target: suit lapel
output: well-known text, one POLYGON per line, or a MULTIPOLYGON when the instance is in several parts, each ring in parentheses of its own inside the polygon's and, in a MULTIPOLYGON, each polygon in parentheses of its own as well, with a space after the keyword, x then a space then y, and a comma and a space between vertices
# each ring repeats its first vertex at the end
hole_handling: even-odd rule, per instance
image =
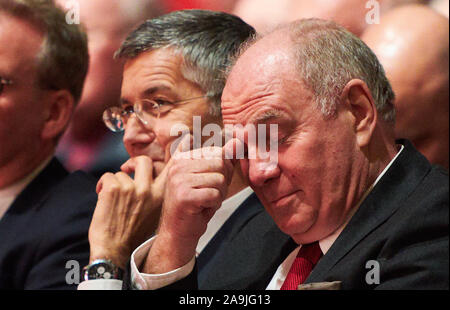
POLYGON ((388 219, 402 204, 405 199, 416 187, 430 169, 430 165, 422 155, 416 151, 408 141, 404 140, 398 142, 402 144, 406 147, 381 179, 372 191, 366 198, 348 224, 326 254, 315 267, 305 283, 320 282, 325 278, 328 272, 368 234, 388 219))
POLYGON ((246 224, 249 220, 259 213, 264 211, 263 207, 259 203, 255 193, 252 193, 233 213, 225 222, 219 230, 208 243, 200 254, 197 259, 198 267, 201 271, 206 264, 219 252, 219 249, 227 240, 229 243, 240 230, 242 226, 246 224))

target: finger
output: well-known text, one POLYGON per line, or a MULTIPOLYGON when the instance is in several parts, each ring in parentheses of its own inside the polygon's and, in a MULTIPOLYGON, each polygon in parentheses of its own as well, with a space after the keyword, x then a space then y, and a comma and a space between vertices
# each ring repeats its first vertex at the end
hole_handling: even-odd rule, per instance
POLYGON ((217 189, 220 193, 221 198, 220 201, 221 203, 227 197, 228 187, 228 181, 226 177, 221 174, 217 173, 213 173, 215 174, 209 174, 206 176, 202 178, 197 178, 197 181, 201 181, 195 188, 199 189, 204 188, 217 189))
POLYGON ((223 199, 222 194, 218 189, 214 188, 201 188, 199 189, 194 189, 191 193, 191 198, 192 202, 196 205, 201 206, 201 209, 206 208, 218 208, 221 206, 223 199))
POLYGON ((143 188, 149 188, 153 182, 153 162, 151 158, 147 156, 139 156, 134 158, 134 178, 136 183, 138 187, 143 188))
POLYGON ((200 174, 191 174, 186 177, 186 182, 190 184, 191 187, 195 189, 206 188, 214 188, 220 191, 222 200, 224 200, 226 197, 228 186, 226 177, 220 173, 202 173, 200 174))
POLYGON ((195 158, 203 158, 207 159, 218 158, 222 158, 222 148, 220 147, 209 146, 211 147, 206 147, 196 150, 193 151, 194 157, 195 158), (196 155, 200 157, 195 157, 196 155), (200 154, 195 154, 198 153, 200 154))
POLYGON ((170 161, 171 157, 171 155, 172 143, 167 143, 167 144, 164 151, 165 155, 164 162, 167 163, 170 161))
POLYGON ((96 185, 96 192, 98 195, 101 191, 103 187, 103 185, 105 181, 105 179, 108 179, 112 177, 113 175, 112 173, 108 172, 104 174, 103 174, 101 178, 99 180, 96 185))
POLYGON ((177 173, 200 173, 217 172, 222 173, 226 172, 225 165, 226 167, 225 161, 221 158, 214 158, 210 159, 192 159, 183 161, 179 161, 171 165, 176 169, 177 173))
POLYGON ((123 172, 119 172, 114 175, 118 185, 117 192, 122 192, 129 193, 134 191, 134 182, 132 178, 127 174, 123 172))
POLYGON ((194 188, 202 188, 213 187, 218 188, 222 187, 222 185, 226 183, 226 179, 224 175, 220 173, 214 172, 210 173, 202 173, 188 174, 185 179, 187 184, 188 182, 194 188))
POLYGON ((233 138, 228 141, 223 148, 223 153, 222 155, 224 159, 225 164, 225 168, 227 179, 227 183, 231 185, 232 178, 234 171, 235 166, 239 160, 244 157, 244 150, 245 146, 243 142, 239 139, 233 138))
POLYGON ((235 138, 232 138, 226 143, 222 149, 223 158, 231 160, 231 161, 233 165, 234 166, 240 158, 244 153, 245 144, 240 140, 235 138))
POLYGON ((120 183, 117 179, 116 175, 109 173, 105 173, 101 178, 101 189, 98 190, 98 198, 96 208, 94 212, 94 217, 96 214, 98 218, 107 218, 109 214, 111 214, 115 209, 117 202, 118 197, 117 193, 117 189, 120 188, 120 183))
POLYGON ((135 162, 135 157, 133 157, 129 159, 123 164, 122 164, 120 168, 121 170, 122 171, 130 175, 130 174, 134 173, 136 163, 135 162))

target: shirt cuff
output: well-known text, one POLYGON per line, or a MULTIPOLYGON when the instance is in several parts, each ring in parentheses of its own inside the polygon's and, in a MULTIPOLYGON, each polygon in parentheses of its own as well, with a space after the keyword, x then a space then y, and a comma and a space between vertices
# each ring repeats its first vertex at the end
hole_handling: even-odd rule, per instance
POLYGON ((79 290, 121 290, 122 288, 123 281, 122 280, 112 279, 96 279, 94 280, 90 280, 84 281, 79 284, 77 288, 79 290))
POLYGON ((189 275, 193 270, 195 263, 195 256, 185 265, 181 267, 163 274, 152 274, 140 273, 137 266, 140 266, 146 258, 154 241, 155 237, 152 237, 137 248, 132 254, 130 263, 131 267, 131 272, 132 286, 139 290, 155 290, 169 285, 189 275))

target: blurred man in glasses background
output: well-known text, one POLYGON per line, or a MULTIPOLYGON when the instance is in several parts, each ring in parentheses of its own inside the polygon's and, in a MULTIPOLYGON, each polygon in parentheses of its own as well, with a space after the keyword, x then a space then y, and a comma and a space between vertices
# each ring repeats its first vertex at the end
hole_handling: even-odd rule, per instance
POLYGON ((77 25, 68 25, 65 20, 65 14, 54 6, 51 1, 25 0, 1 0, 0 5, 0 236, 0 289, 76 289, 76 278, 66 279, 66 264, 71 261, 82 265, 88 261, 89 246, 87 234, 96 199, 95 190, 95 180, 80 172, 69 174, 54 157, 55 149, 80 98, 88 66, 87 38, 77 25))
POLYGON ((113 134, 102 124, 102 114, 105 108, 118 105, 120 95, 120 88, 122 77, 123 62, 114 59, 114 53, 119 47, 128 33, 145 20, 159 15, 163 11, 162 0, 75 0, 56 0, 63 10, 72 10, 79 9, 79 18, 81 25, 85 28, 88 35, 88 46, 90 57, 90 65, 80 103, 75 111, 71 122, 57 149, 57 155, 69 171, 81 169, 99 178, 105 172, 118 172, 121 166, 129 157, 123 145, 121 134, 113 134))

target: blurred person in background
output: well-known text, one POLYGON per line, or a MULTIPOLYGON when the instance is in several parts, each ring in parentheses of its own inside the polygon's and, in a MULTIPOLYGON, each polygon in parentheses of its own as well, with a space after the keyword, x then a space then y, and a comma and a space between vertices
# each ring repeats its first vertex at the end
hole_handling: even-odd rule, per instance
POLYGON ((420 152, 424 154, 431 163, 438 164, 444 167, 448 170, 449 166, 449 20, 425 5, 408 5, 392 10, 383 17, 380 24, 369 27, 362 37, 365 42, 370 46, 380 60, 396 94, 395 104, 397 116, 395 130, 397 138, 408 138, 420 152))
POLYGON ((232 11, 237 0, 164 0, 164 6, 166 10, 170 12, 172 11, 190 9, 200 9, 217 11, 229 13, 232 11))
MULTIPOLYGON (((120 90, 123 63, 114 59, 114 53, 130 31, 144 20, 154 17, 162 13, 160 4, 161 0, 142 1, 138 0, 75 0, 79 4, 80 22, 87 32, 90 60, 90 65, 80 103, 75 111, 69 127, 57 150, 57 155, 62 161, 68 170, 84 169, 97 177, 108 171, 116 172, 129 157, 123 145, 121 135, 115 135, 106 129, 102 121, 102 114, 105 108, 119 104, 120 90)), ((67 10, 77 8, 70 6, 75 2, 71 0, 56 0, 62 8, 67 10)))
MULTIPOLYGON (((249 24, 253 25, 258 32, 265 32, 279 24, 287 23, 298 19, 307 18, 319 18, 328 20, 332 20, 343 26, 359 37, 368 25, 366 20, 366 16, 373 8, 373 6, 366 7, 371 1, 355 0, 280 0, 276 1, 270 0, 238 0, 234 9, 233 13, 240 17, 249 24)), ((384 13, 396 6, 411 3, 416 3, 427 2, 424 0, 376 0, 380 7, 380 15, 384 13)))
POLYGON ((95 180, 81 171, 69 174, 54 156, 56 146, 68 123, 75 107, 80 98, 89 62, 86 36, 77 25, 67 25, 64 13, 55 7, 52 0, 0 0, 0 7, 0 289, 75 289, 79 276, 79 267, 88 262, 89 254, 88 229, 96 201, 95 180), (73 270, 67 269, 67 263, 73 270))
POLYGON ((430 6, 438 12, 442 14, 448 18, 449 16, 449 0, 431 0, 430 2, 430 6))

